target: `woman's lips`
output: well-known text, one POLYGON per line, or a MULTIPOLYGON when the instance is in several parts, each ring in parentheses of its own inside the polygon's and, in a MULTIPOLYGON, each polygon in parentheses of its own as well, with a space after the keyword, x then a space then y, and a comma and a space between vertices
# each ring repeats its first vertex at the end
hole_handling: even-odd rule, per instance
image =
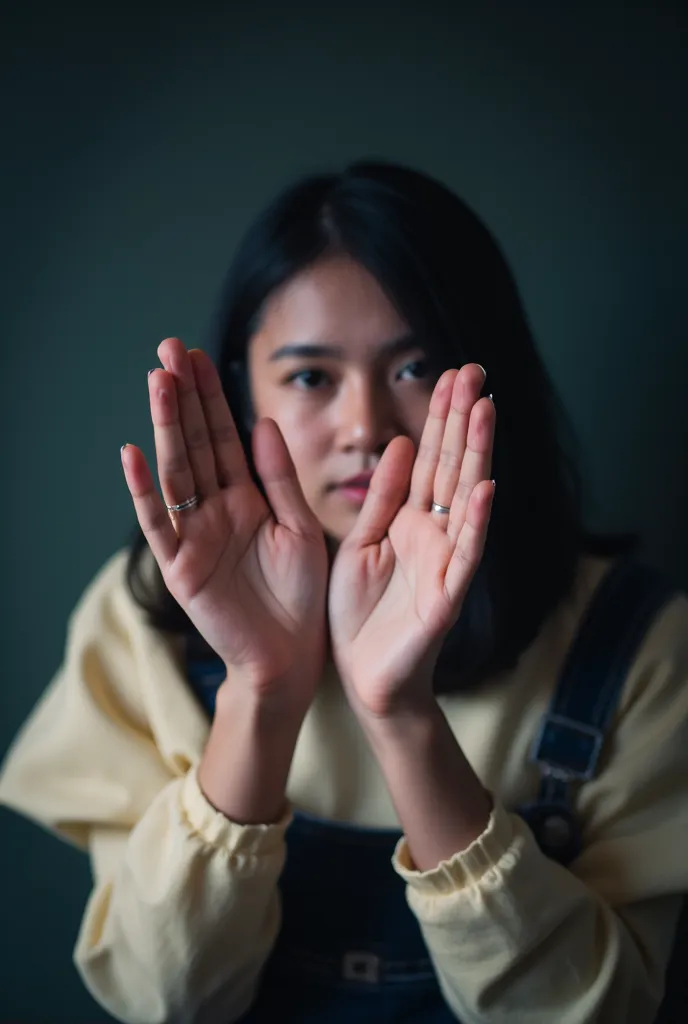
POLYGON ((343 485, 338 488, 338 492, 349 502, 357 506, 362 506, 368 491, 368 486, 363 486, 343 485))
POLYGON ((346 480, 336 486, 336 491, 350 503, 359 507, 363 504, 368 491, 372 474, 368 475, 363 475, 346 480))

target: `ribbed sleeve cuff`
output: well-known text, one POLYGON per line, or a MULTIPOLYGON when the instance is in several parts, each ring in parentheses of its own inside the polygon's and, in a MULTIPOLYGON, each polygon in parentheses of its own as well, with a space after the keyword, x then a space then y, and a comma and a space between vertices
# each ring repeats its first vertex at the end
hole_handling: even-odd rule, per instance
POLYGON ((190 830, 201 838, 206 844, 218 848, 224 848, 228 854, 241 858, 272 855, 283 852, 285 832, 293 817, 291 806, 287 805, 283 816, 278 822, 271 824, 239 824, 232 821, 212 806, 203 794, 198 781, 197 768, 192 768, 184 779, 181 791, 181 807, 183 816, 190 830))
POLYGON ((440 862, 435 868, 425 871, 415 870, 405 835, 399 840, 392 859, 394 869, 417 894, 430 896, 454 893, 459 889, 486 881, 495 868, 504 866, 504 858, 516 857, 515 843, 517 838, 511 814, 500 803, 495 803, 486 828, 465 850, 456 853, 448 860, 440 862))

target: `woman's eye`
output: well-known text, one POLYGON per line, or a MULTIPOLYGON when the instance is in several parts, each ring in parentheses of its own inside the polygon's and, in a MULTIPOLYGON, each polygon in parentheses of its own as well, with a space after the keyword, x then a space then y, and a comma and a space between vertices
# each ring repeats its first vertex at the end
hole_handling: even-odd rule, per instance
POLYGON ((293 383, 299 388, 305 390, 313 390, 322 387, 330 381, 325 371, 314 369, 305 369, 292 374, 288 379, 288 383, 293 383))
POLYGON ((416 359, 404 365, 397 375, 397 379, 402 380, 419 380, 428 376, 428 363, 426 359, 416 359))

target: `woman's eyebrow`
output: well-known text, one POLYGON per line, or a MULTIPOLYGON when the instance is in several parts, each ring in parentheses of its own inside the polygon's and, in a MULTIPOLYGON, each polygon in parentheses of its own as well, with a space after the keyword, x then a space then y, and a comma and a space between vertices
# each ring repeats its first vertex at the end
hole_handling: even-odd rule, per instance
MULTIPOLYGON (((289 358, 331 358, 343 360, 348 355, 346 350, 343 346, 318 343, 289 343, 275 350, 268 359, 272 362, 289 358)), ((414 349, 422 347, 415 335, 408 334, 383 342, 377 349, 379 355, 395 356, 403 354, 414 349)))
POLYGON ((345 355, 344 349, 339 346, 332 346, 323 344, 307 343, 291 343, 280 347, 273 352, 269 358, 270 362, 288 358, 319 358, 326 357, 343 359, 345 355))

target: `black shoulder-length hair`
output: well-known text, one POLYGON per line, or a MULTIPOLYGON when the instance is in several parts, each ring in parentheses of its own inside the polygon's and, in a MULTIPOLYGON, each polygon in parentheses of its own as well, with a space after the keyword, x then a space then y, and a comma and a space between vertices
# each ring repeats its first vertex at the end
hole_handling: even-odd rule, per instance
MULTIPOLYGON (((493 394, 498 414, 492 473, 497 486, 485 551, 458 621, 446 639, 438 662, 435 684, 437 693, 471 689, 497 672, 511 668, 542 627, 545 619, 572 589, 577 562, 583 552, 613 555, 629 550, 634 539, 594 536, 582 527, 582 490, 573 434, 533 339, 513 276, 496 240, 469 207, 446 187, 424 174, 389 162, 356 162, 342 172, 306 176, 282 192, 257 219, 239 245, 226 280, 208 350, 214 359, 252 471, 250 439, 252 412, 247 370, 247 349, 264 303, 273 291, 326 253, 345 252, 373 275, 423 345, 435 373, 475 361, 487 370, 485 393, 493 394)), ((168 634, 184 635, 202 650, 203 639, 165 586, 156 564, 152 576, 141 565, 148 544, 138 524, 131 544, 127 572, 127 585, 150 625, 168 634)))

